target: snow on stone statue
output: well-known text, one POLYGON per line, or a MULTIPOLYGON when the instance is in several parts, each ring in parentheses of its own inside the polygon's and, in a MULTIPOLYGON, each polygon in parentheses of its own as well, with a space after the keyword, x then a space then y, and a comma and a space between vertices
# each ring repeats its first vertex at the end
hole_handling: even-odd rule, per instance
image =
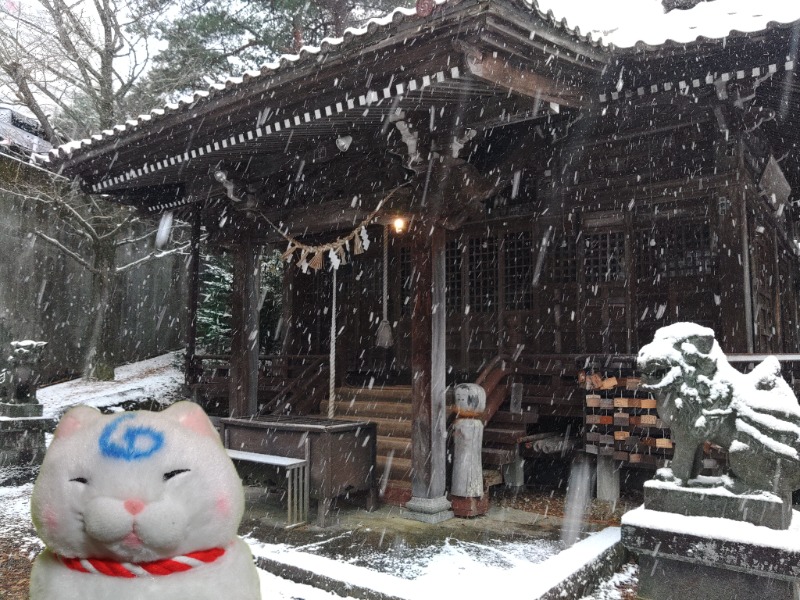
POLYGON ((727 449, 732 477, 725 479, 725 487, 735 494, 763 490, 783 496, 800 487, 800 407, 794 393, 780 375, 780 365, 776 357, 768 357, 748 374, 741 373, 730 365, 715 339, 713 330, 691 323, 679 323, 657 330, 653 342, 640 349, 637 361, 646 388, 656 396, 659 416, 670 426, 676 450, 670 468, 660 470, 657 478, 685 486, 698 484, 697 480, 702 463, 702 447, 705 440, 727 449))

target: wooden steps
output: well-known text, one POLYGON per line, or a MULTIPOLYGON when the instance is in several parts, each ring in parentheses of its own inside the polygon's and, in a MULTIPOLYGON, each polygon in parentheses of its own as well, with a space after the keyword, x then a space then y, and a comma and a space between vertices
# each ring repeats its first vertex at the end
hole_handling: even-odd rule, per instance
MULTIPOLYGON (((345 421, 369 421, 377 424, 377 477, 382 490, 383 501, 392 504, 403 504, 411 498, 412 448, 411 439, 411 386, 390 386, 392 387, 358 388, 344 387, 337 390, 334 418, 345 421)), ((528 424, 537 423, 538 413, 534 410, 523 406, 523 413, 513 414, 504 409, 498 411, 484 431, 483 463, 485 468, 497 470, 515 459, 517 439, 526 436, 528 424)), ((322 415, 327 415, 328 404, 325 400, 319 409, 322 415)), ((507 395, 511 390, 500 384, 497 388, 507 395)), ((452 402, 452 394, 448 394, 448 403, 452 402)))

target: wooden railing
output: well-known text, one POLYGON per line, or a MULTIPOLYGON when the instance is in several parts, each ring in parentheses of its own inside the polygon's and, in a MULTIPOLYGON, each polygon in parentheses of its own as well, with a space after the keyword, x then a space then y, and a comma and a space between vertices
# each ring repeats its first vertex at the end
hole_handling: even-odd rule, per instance
MULTIPOLYGON (((260 355, 258 362, 258 397, 261 415, 276 412, 283 414, 307 414, 317 408, 327 388, 319 383, 327 374, 327 357, 320 355, 260 355)), ((201 354, 194 357, 194 382, 190 381, 190 387, 197 398, 222 399, 228 397, 230 381, 230 356, 218 354, 201 354)))
POLYGON ((533 410, 545 416, 580 417, 583 409, 582 402, 577 393, 577 375, 579 370, 596 359, 587 355, 565 354, 512 354, 501 353, 486 364, 475 382, 483 386, 487 394, 487 406, 484 417, 485 424, 491 421, 497 411, 510 396, 512 388, 510 381, 521 384, 521 403, 527 406, 527 410, 533 410))
POLYGON ((328 391, 328 384, 329 367, 328 358, 323 356, 314 356, 298 376, 294 378, 269 402, 263 405, 258 414, 265 414, 304 415, 317 413, 321 402, 328 391))

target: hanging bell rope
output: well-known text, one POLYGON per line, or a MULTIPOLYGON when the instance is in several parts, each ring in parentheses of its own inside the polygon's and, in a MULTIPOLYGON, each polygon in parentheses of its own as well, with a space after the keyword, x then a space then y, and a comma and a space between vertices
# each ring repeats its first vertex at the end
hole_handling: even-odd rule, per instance
POLYGON ((337 304, 336 300, 337 294, 337 269, 333 269, 332 278, 331 324, 330 337, 329 360, 329 391, 327 417, 332 420, 335 415, 335 399, 336 395, 335 391, 336 375, 336 339, 337 335, 336 324, 336 316, 337 304))
POLYGON ((389 244, 389 233, 390 229, 389 225, 385 225, 383 233, 383 273, 382 320, 378 327, 376 338, 376 346, 382 348, 388 348, 392 347, 393 343, 392 329, 388 319, 388 266, 389 244))
POLYGON ((339 264, 345 264, 345 257, 352 241, 353 247, 353 254, 358 255, 367 250, 370 242, 366 228, 375 218, 383 207, 394 195, 399 189, 409 184, 405 183, 390 191, 362 221, 347 235, 336 239, 335 241, 319 245, 312 245, 301 242, 294 237, 286 233, 261 212, 254 213, 282 236, 288 242, 288 246, 281 256, 282 260, 289 261, 299 252, 300 257, 297 263, 304 272, 310 268, 316 271, 324 267, 324 258, 327 253, 334 269, 338 268, 339 264))

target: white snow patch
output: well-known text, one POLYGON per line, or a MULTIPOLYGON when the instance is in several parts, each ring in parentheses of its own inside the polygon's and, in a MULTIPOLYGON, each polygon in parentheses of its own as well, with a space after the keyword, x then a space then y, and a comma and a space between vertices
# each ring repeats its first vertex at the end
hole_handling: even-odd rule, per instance
POLYGON ((151 359, 115 368, 115 381, 86 381, 82 378, 41 388, 37 391, 37 398, 44 407, 44 415, 50 417, 59 417, 70 405, 85 404, 99 408, 117 405, 126 401, 152 399, 160 401, 176 397, 185 378, 176 364, 179 359, 180 352, 172 352, 151 359))
POLYGON ((591 32, 594 37, 602 37, 605 42, 621 47, 630 47, 641 41, 655 46, 669 40, 684 43, 696 40, 700 35, 712 38, 724 38, 732 31, 753 32, 765 29, 770 21, 788 23, 800 19, 800 3, 783 0, 761 0, 755 3, 750 0, 716 0, 712 2, 703 2, 691 10, 675 10, 665 14, 660 0, 607 0, 600 2, 593 0, 537 0, 540 9, 544 11, 552 10, 558 19, 565 18, 571 28, 578 26, 582 32, 591 32))
POLYGON ((477 562, 464 551, 463 543, 449 543, 431 559, 413 580, 396 575, 381 572, 309 553, 281 544, 265 544, 252 539, 248 540, 254 555, 287 565, 307 570, 328 578, 409 600, 424 600, 431 597, 431 590, 447 590, 450 596, 468 599, 483 599, 497 595, 497 580, 502 579, 504 593, 516 593, 531 598, 539 597, 590 563, 620 540, 620 528, 608 528, 589 537, 544 561, 537 563, 501 551, 503 566, 477 562))
POLYGON ((594 593, 583 598, 580 600, 622 600, 622 595, 619 588, 623 586, 633 587, 637 585, 638 581, 638 566, 633 564, 626 564, 620 572, 614 574, 609 578, 603 581, 594 593))
POLYGON ((800 512, 794 510, 789 530, 775 530, 767 527, 716 517, 689 516, 646 509, 642 506, 626 513, 622 519, 622 525, 655 528, 676 533, 726 541, 759 545, 794 552, 800 552, 800 512))

